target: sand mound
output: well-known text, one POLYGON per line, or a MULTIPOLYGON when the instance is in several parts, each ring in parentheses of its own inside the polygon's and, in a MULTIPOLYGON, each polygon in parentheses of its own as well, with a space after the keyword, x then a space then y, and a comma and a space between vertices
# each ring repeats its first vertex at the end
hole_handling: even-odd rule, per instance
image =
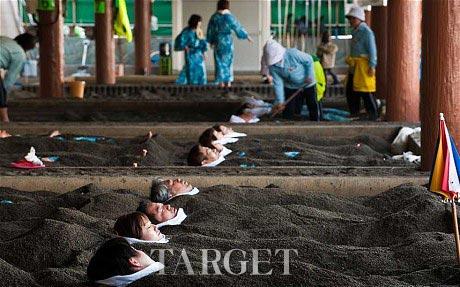
MULTIPOLYGON (((171 238, 170 243, 161 246, 135 245, 158 259, 158 249, 172 249, 165 256, 166 274, 146 277, 132 286, 155 286, 159 285, 184 286, 338 286, 396 286, 457 284, 460 277, 460 269, 455 267, 455 247, 449 219, 450 212, 438 198, 421 186, 403 185, 373 197, 344 198, 327 194, 302 192, 296 193, 284 191, 278 188, 258 188, 225 186, 202 188, 199 195, 174 198, 171 204, 185 209, 188 216, 182 226, 167 226, 161 230, 171 238), (216 256, 214 249, 223 256, 216 264, 222 276, 199 275, 203 272, 203 249, 208 249, 206 256, 211 259, 216 256), (288 265, 290 275, 282 275, 285 271, 285 255, 282 250, 292 249, 288 265), (180 252, 185 252, 195 276, 190 276, 180 252), (260 249, 258 261, 269 260, 264 263, 254 264, 254 249, 260 249), (223 259, 228 250, 233 250, 227 265, 223 259), (261 273, 273 272, 270 276, 254 275, 254 267, 261 273)), ((7 285, 17 285, 19 281, 32 286, 36 283, 45 286, 86 286, 85 269, 94 251, 105 240, 110 238, 114 221, 119 215, 132 212, 143 198, 127 190, 101 190, 91 184, 58 197, 44 194, 17 192, 18 196, 35 204, 44 198, 54 209, 49 213, 32 214, 30 218, 25 215, 19 220, 4 216, 0 222, 0 230, 16 235, 0 237, 0 271, 7 285)), ((8 207, 13 210, 23 208, 19 202, 8 207)), ((213 275, 216 270, 209 264, 208 272, 213 275)), ((5 189, 10 194, 14 191, 5 189)))

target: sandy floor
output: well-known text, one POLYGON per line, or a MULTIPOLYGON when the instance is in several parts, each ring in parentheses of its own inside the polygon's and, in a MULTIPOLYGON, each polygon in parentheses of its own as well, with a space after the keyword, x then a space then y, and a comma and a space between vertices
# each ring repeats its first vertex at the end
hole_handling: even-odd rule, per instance
MULTIPOLYGON (((169 244, 158 246, 136 246, 149 253, 150 249, 172 249, 174 255, 166 255, 166 275, 145 277, 132 286, 364 286, 457 286, 460 281, 460 269, 455 267, 454 239, 450 227, 450 213, 439 199, 424 188, 406 185, 395 188, 377 196, 348 199, 320 193, 288 193, 276 188, 259 189, 225 186, 216 186, 202 190, 196 197, 178 197, 172 204, 184 208, 188 216, 182 226, 166 227, 161 230, 172 238, 169 244), (203 248, 220 250, 241 249, 250 253, 252 249, 297 249, 298 255, 290 258, 290 275, 283 275, 282 257, 272 256, 270 265, 261 265, 260 270, 265 272, 272 268, 271 276, 231 275, 222 268, 223 276, 186 276, 185 265, 177 265, 181 250, 185 249, 196 273, 201 271, 201 252, 203 248)), ((0 199, 12 200, 13 204, 0 205, 0 278, 3 286, 87 286, 85 269, 93 253, 104 240, 112 237, 111 229, 118 215, 133 211, 141 198, 126 190, 98 190, 90 185, 78 190, 58 196, 44 192, 31 193, 8 189, 0 189, 0 199)), ((237 255, 229 259, 235 273, 242 260, 249 260, 248 270, 252 270, 251 260, 237 255)), ((152 257, 158 261, 156 252, 152 257)))

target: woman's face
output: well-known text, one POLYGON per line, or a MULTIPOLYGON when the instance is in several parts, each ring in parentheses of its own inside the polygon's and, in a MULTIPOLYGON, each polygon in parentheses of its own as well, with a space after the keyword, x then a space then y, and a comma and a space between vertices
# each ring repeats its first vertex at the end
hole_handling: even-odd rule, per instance
POLYGON ((197 24, 197 29, 201 29, 202 25, 202 21, 199 21, 197 24))
POLYGON ((162 235, 160 231, 157 227, 156 225, 152 224, 148 218, 147 217, 143 217, 143 221, 141 229, 141 240, 152 241, 157 241, 161 239, 162 235))
POLYGON ((225 125, 220 125, 220 128, 223 135, 226 135, 233 132, 233 129, 231 127, 223 126, 225 125))

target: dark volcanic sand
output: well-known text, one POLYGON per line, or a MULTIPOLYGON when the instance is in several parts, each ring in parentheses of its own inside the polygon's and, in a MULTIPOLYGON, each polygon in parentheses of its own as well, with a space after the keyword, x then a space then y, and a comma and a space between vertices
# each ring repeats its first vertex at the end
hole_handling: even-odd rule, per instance
MULTIPOLYGON (((260 189, 247 187, 217 186, 204 189, 194 197, 179 197, 171 204, 184 208, 189 216, 181 226, 166 227, 161 230, 171 238, 170 243, 163 245, 136 245, 148 253, 152 249, 172 249, 174 255, 166 254, 166 275, 149 276, 138 281, 133 286, 380 286, 457 286, 460 282, 460 269, 455 267, 455 252, 450 213, 440 199, 422 187, 405 185, 390 190, 374 197, 346 198, 325 194, 304 192, 291 193, 275 188, 260 189), (230 259, 233 272, 239 272, 240 260, 249 260, 247 273, 237 276, 226 273, 221 260, 218 264, 223 276, 187 276, 184 263, 176 267, 181 249, 185 249, 196 274, 201 271, 201 249, 216 249, 223 252, 233 249, 240 249, 248 252, 244 259, 240 253, 234 253, 230 259), (290 255, 290 275, 282 275, 283 263, 280 254, 270 257, 271 263, 260 263, 261 272, 273 271, 271 276, 251 276, 252 264, 251 249, 297 249, 298 256, 290 255)), ((12 205, 0 205, 0 286, 87 286, 85 269, 93 253, 104 240, 112 237, 111 228, 119 215, 133 211, 141 197, 127 190, 109 191, 99 190, 90 185, 69 193, 57 196, 46 192, 29 193, 5 188, 0 189, 0 198, 14 201, 12 205)), ((156 251, 152 258, 158 260, 156 251)), ((265 252, 261 259, 267 259, 265 252)))
MULTIPOLYGON (((351 167, 358 166, 371 167, 375 166, 392 167, 404 167, 416 169, 417 165, 398 160, 392 160, 390 156, 390 144, 382 138, 374 136, 359 136, 351 138, 315 138, 307 136, 290 136, 268 135, 259 137, 248 136, 235 143, 226 146, 234 151, 220 166, 241 169, 241 165, 253 167, 284 166, 310 167, 321 166, 342 166, 351 167), (297 151, 301 152, 295 159, 288 158, 283 152, 297 151)), ((49 168, 68 167, 118 167, 129 167, 136 163, 141 167, 180 166, 186 166, 186 160, 188 152, 195 142, 189 140, 181 141, 170 141, 160 135, 142 143, 142 138, 126 139, 102 139, 95 143, 74 141, 72 136, 68 135, 63 139, 33 136, 13 137, 0 139, 0 165, 4 167, 8 166, 10 162, 21 159, 29 150, 32 145, 39 157, 54 156, 59 156, 60 160, 54 163, 45 163, 49 168), (142 156, 142 149, 148 150, 147 157, 142 156)), ((3 174, 9 174, 3 167, 3 174)))

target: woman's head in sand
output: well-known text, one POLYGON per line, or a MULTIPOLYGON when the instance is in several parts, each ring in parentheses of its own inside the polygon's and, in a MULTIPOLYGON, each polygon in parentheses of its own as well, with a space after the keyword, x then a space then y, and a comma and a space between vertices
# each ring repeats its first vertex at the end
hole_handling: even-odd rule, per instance
POLYGON ((167 204, 158 203, 150 202, 141 202, 136 210, 143 213, 155 224, 162 223, 174 218, 177 214, 178 209, 167 204))
POLYGON ((218 140, 222 138, 223 138, 223 133, 213 128, 208 128, 203 132, 199 138, 199 144, 204 147, 207 147, 213 149, 217 149, 218 151, 222 151, 223 147, 221 144, 215 142, 218 140))
POLYGON ((185 181, 177 178, 177 179, 160 180, 156 180, 152 182, 151 190, 150 195, 151 200, 154 202, 162 203, 175 196, 189 192, 193 189, 192 185, 185 181))
POLYGON ((121 275, 121 276, 135 273, 149 266, 154 262, 147 254, 142 251, 134 249, 124 238, 119 237, 107 241, 101 246, 99 248, 91 259, 87 268, 87 275, 90 280, 93 281, 103 280, 111 277, 121 275))
POLYGON ((202 166, 213 162, 219 159, 219 153, 217 149, 213 149, 208 147, 204 147, 200 145, 195 145, 190 151, 188 157, 187 162, 188 160, 188 165, 193 166, 202 166))
POLYGON ((149 241, 157 241, 161 239, 162 235, 158 228, 154 225, 144 213, 140 212, 129 213, 118 218, 114 226, 114 229, 118 236, 129 237, 149 241))
POLYGON ((217 131, 221 132, 224 136, 233 132, 234 132, 232 128, 221 124, 216 124, 218 125, 214 125, 213 128, 217 131))
POLYGON ((254 118, 254 116, 251 112, 251 109, 255 107, 254 106, 248 103, 244 103, 236 112, 235 115, 241 118, 247 122, 248 122, 254 118))

